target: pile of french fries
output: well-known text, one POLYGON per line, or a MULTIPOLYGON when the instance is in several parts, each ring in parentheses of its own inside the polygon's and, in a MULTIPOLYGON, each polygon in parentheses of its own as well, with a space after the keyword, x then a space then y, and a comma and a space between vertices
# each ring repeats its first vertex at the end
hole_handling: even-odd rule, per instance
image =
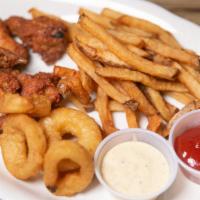
MULTIPOLYGON (((164 96, 167 95, 172 97, 184 104, 187 104, 196 99, 200 99, 200 70, 199 56, 194 52, 183 48, 177 41, 172 34, 154 23, 118 12, 108 8, 104 8, 100 14, 95 13, 82 7, 79 11, 80 16, 78 22, 74 24, 63 22, 68 26, 71 42, 67 50, 67 53, 79 68, 80 80, 84 89, 90 94, 96 92, 95 109, 99 114, 105 135, 107 135, 117 130, 113 121, 112 112, 125 112, 127 120, 128 126, 132 128, 139 127, 139 113, 143 113, 148 118, 148 129, 157 132, 165 137, 169 134, 165 130, 166 125, 172 117, 178 110, 176 107, 170 104, 165 100, 164 96)), ((71 96, 71 101, 82 110, 87 110, 87 103, 85 106, 81 96, 71 96)), ((36 9, 31 9, 30 12, 33 16, 47 15, 36 9)), ((54 19, 61 20, 56 16, 48 15, 54 19)))

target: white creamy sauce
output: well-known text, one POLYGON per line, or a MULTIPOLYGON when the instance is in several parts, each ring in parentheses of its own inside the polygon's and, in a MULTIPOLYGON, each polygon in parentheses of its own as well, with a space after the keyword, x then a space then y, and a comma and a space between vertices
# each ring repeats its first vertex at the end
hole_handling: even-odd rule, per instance
POLYGON ((147 195, 157 192, 165 185, 169 178, 169 167, 167 161, 161 152, 154 147, 146 143, 142 142, 134 141, 126 142, 117 145, 107 152, 105 156, 102 161, 101 172, 104 179, 110 187, 114 190, 129 196, 137 196, 141 197, 147 195))

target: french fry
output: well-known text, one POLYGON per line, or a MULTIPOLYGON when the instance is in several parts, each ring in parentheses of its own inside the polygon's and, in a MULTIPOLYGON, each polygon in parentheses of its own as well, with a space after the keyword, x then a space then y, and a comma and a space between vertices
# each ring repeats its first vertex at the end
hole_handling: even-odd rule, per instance
POLYGON ((96 73, 104 77, 111 78, 113 78, 123 80, 127 80, 137 82, 139 82, 147 86, 154 88, 155 90, 166 91, 171 91, 184 92, 188 91, 186 87, 179 83, 175 82, 164 81, 158 80, 143 73, 137 71, 133 71, 128 69, 111 67, 109 66, 105 66, 107 67, 97 67, 96 69, 96 73))
POLYGON ((151 104, 147 99, 139 88, 133 83, 129 81, 121 81, 118 83, 121 88, 122 86, 122 88, 131 98, 137 102, 138 102, 138 109, 142 112, 147 115, 152 115, 157 113, 157 112, 151 104))
MULTIPOLYGON (((83 33, 76 35, 75 44, 76 42, 76 44, 82 52, 83 52, 90 58, 95 61, 99 61, 99 62, 113 66, 123 67, 130 68, 128 64, 121 60, 114 54, 108 50, 106 46, 99 40, 93 37, 91 37, 83 32, 83 33)), ((128 44, 127 43, 127 48, 132 52, 142 57, 148 57, 149 55, 147 52, 135 46, 128 44)))
POLYGON ((87 73, 99 86, 103 89, 106 94, 115 100, 123 104, 125 104, 129 101, 132 99, 126 95, 124 95, 114 88, 107 80, 102 77, 101 77, 95 73, 95 69, 96 67, 94 63, 82 53, 73 45, 71 45, 68 47, 68 51, 67 51, 69 55, 79 67, 87 73))
POLYGON ((164 94, 171 97, 184 104, 186 104, 186 105, 196 99, 195 98, 195 97, 188 93, 173 92, 172 91, 170 92, 164 92, 164 94))
POLYGON ((174 47, 181 48, 181 46, 180 45, 172 35, 159 26, 153 23, 143 19, 137 18, 132 16, 124 15, 124 14, 114 10, 108 8, 104 8, 102 12, 101 13, 102 16, 105 16, 115 20, 119 19, 119 22, 129 26, 135 27, 146 31, 151 33, 158 34, 160 38, 160 40, 167 44, 169 44, 174 47))
POLYGON ((112 112, 123 112, 124 110, 124 106, 118 102, 113 100, 110 100, 109 103, 109 110, 112 112))
POLYGON ((127 123, 129 128, 136 128, 140 127, 138 125, 137 115, 136 111, 131 110, 129 107, 125 106, 124 105, 124 110, 126 115, 127 123))
POLYGON ((81 15, 85 15, 86 16, 96 23, 106 28, 112 28, 113 26, 110 19, 104 16, 98 14, 94 12, 84 8, 80 8, 79 10, 79 14, 81 15))
POLYGON ((79 22, 82 28, 86 30, 91 33, 94 37, 96 37, 100 40, 107 45, 108 49, 125 62, 129 64, 132 68, 157 77, 167 79, 171 79, 177 74, 178 70, 174 68, 160 65, 151 62, 134 54, 109 34, 100 26, 96 24, 88 18, 82 15, 79 21, 79 22))
POLYGON ((136 35, 134 35, 134 34, 122 31, 110 29, 108 29, 107 32, 109 33, 118 40, 124 43, 126 43, 134 45, 139 47, 143 47, 144 45, 144 44, 143 40, 136 35))
POLYGON ((163 123, 163 119, 159 116, 161 115, 155 114, 153 115, 147 116, 148 120, 148 124, 147 129, 152 131, 157 132, 159 130, 163 123))
POLYGON ((80 79, 83 87, 89 94, 95 91, 96 91, 96 83, 90 78, 92 77, 89 77, 80 67, 79 69, 80 75, 80 79))
POLYGON ((192 67, 198 67, 199 65, 199 60, 197 55, 191 54, 186 51, 182 49, 177 49, 164 44, 161 42, 157 40, 153 39, 143 38, 143 42, 144 41, 147 48, 165 57, 167 57, 184 63, 191 64, 192 67))
POLYGON ((157 91, 151 88, 147 87, 145 87, 144 90, 146 95, 150 101, 158 111, 163 118, 164 119, 167 121, 169 121, 172 115, 172 114, 169 109, 168 106, 165 101, 161 94, 157 91))
MULTIPOLYGON (((173 62, 173 60, 165 57, 161 55, 157 54, 154 55, 153 54, 151 59, 156 63, 164 65, 171 66, 173 62)), ((151 55, 150 52, 149 54, 151 55)))
POLYGON ((115 20, 122 16, 124 14, 122 13, 117 11, 109 8, 105 8, 101 11, 101 15, 104 16, 108 17, 115 20))
POLYGON ((200 71, 196 69, 195 70, 193 66, 183 65, 182 65, 185 70, 189 72, 192 76, 200 82, 200 71))
POLYGON ((95 103, 95 108, 98 112, 99 116, 101 120, 103 129, 105 134, 104 136, 106 136, 116 131, 117 129, 115 128, 111 112, 110 112, 108 104, 109 102, 108 96, 106 94, 99 86, 97 90, 97 95, 95 103))
POLYGON ((151 38, 156 37, 156 35, 152 33, 147 32, 143 30, 133 27, 130 27, 122 25, 117 24, 115 28, 117 30, 122 30, 126 32, 135 34, 135 35, 144 37, 151 38))
POLYGON ((181 48, 179 43, 177 41, 172 35, 172 34, 168 32, 159 26, 153 23, 143 19, 138 18, 131 16, 125 15, 123 15, 116 20, 121 24, 138 28, 151 33, 157 34, 160 40, 166 44, 167 44, 173 47, 177 48, 181 48))
POLYGON ((172 117, 176 112, 178 112, 179 109, 173 105, 171 104, 166 101, 167 106, 171 114, 172 117))
POLYGON ((137 34, 127 32, 122 30, 116 30, 108 29, 107 31, 112 35, 118 39, 120 41, 126 43, 131 44, 142 47, 144 44, 145 43, 146 48, 151 50, 165 57, 169 58, 185 63, 189 64, 194 67, 198 67, 199 65, 199 59, 197 55, 189 53, 183 49, 178 49, 167 45, 163 43, 156 39, 146 38, 141 36, 135 35, 137 34))
POLYGON ((149 53, 148 52, 133 45, 127 44, 127 47, 130 51, 139 56, 144 57, 144 58, 149 56, 149 53))
POLYGON ((77 41, 76 44, 81 51, 88 57, 94 61, 97 61, 101 63, 111 65, 111 66, 124 67, 128 68, 130 66, 127 64, 123 61, 119 59, 119 58, 109 51, 105 49, 100 49, 94 48, 82 43, 77 41))
POLYGON ((175 62, 174 61, 173 66, 178 68, 180 72, 177 78, 178 78, 179 81, 186 86, 192 95, 199 99, 200 99, 200 82, 197 81, 194 76, 193 76, 187 71, 179 64, 175 62))

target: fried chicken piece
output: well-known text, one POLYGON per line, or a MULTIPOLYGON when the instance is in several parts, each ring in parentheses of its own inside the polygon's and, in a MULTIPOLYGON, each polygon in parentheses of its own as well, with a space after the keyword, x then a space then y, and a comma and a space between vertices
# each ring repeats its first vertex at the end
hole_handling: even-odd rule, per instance
POLYGON ((27 49, 20 44, 15 41, 10 35, 8 30, 2 21, 0 19, 0 67, 7 68, 12 68, 13 66, 21 64, 22 65, 26 65, 28 62, 28 53, 27 49))
POLYGON ((0 74, 0 92, 10 93, 14 93, 18 92, 20 88, 20 84, 17 78, 17 75, 20 73, 17 71, 1 71, 0 74))
POLYGON ((13 66, 20 65, 25 65, 27 62, 28 61, 23 58, 19 57, 15 54, 8 50, 0 47, 0 68, 12 68, 13 66))
POLYGON ((60 58, 64 53, 66 49, 67 43, 67 30, 66 26, 62 23, 60 21, 43 16, 37 17, 31 20, 26 19, 21 17, 20 17, 15 16, 11 17, 6 20, 6 24, 13 35, 18 36, 23 42, 27 47, 32 48, 33 51, 38 53, 41 54, 43 60, 48 64, 52 64, 60 58))
POLYGON ((57 88, 56 87, 57 84, 59 79, 58 77, 50 73, 39 72, 38 74, 32 75, 24 74, 22 73, 18 75, 18 79, 21 85, 21 95, 24 96, 31 96, 34 94, 38 94, 47 96, 53 104, 55 104, 59 103, 61 99, 61 95, 59 93, 57 88))

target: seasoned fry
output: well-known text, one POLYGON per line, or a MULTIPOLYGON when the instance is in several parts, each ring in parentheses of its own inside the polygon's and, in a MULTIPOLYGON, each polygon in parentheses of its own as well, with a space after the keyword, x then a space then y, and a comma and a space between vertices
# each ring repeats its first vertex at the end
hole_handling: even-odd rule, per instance
POLYGON ((177 69, 168 67, 153 63, 136 55, 131 52, 119 42, 105 31, 103 28, 93 22, 88 18, 82 15, 79 21, 81 27, 85 29, 100 40, 107 45, 108 49, 116 55, 125 62, 127 63, 135 69, 151 75, 166 79, 172 79, 176 74, 178 72, 177 69))
POLYGON ((140 127, 138 125, 137 115, 136 111, 131 110, 131 109, 126 106, 124 106, 124 110, 126 115, 127 123, 129 128, 136 128, 140 127))
POLYGON ((68 53, 71 58, 75 61, 78 66, 82 69, 103 89, 106 94, 115 100, 123 104, 124 103, 131 100, 131 98, 125 95, 124 95, 117 90, 105 79, 101 77, 95 73, 95 69, 96 67, 92 61, 90 60, 75 47, 73 46, 75 45, 70 45, 68 49, 68 53))
POLYGON ((123 80, 128 80, 136 82, 139 82, 147 86, 154 88, 155 90, 166 91, 174 91, 183 92, 188 91, 182 84, 175 82, 164 81, 158 80, 145 74, 140 72, 122 68, 118 68, 106 66, 107 67, 97 67, 96 69, 96 73, 104 77, 113 78, 123 80))
POLYGON ((158 111, 163 118, 167 121, 169 121, 172 115, 172 114, 169 109, 168 106, 165 101, 161 94, 157 91, 151 88, 147 87, 144 88, 145 93, 149 99, 150 101, 158 111))
POLYGON ((144 44, 143 40, 136 35, 135 35, 131 33, 126 32, 117 30, 108 29, 107 32, 108 30, 108 34, 109 33, 118 40, 124 43, 126 43, 134 45, 139 47, 143 47, 144 45, 144 44))
POLYGON ((83 87, 89 94, 95 91, 96 91, 96 84, 80 67, 79 69, 80 75, 80 79, 83 87))
POLYGON ((108 106, 110 111, 113 112, 123 112, 124 110, 124 106, 116 101, 112 100, 111 101, 110 99, 109 104, 108 106))
POLYGON ((132 26, 143 30, 148 32, 157 34, 158 35, 160 40, 166 44, 170 45, 171 46, 176 48, 180 48, 180 44, 177 41, 172 35, 172 34, 168 32, 159 26, 153 23, 143 19, 138 18, 131 16, 125 15, 123 15, 117 19, 119 23, 129 26, 132 26))
POLYGON ((85 15, 86 16, 96 23, 106 28, 112 28, 113 26, 110 19, 104 16, 98 14, 94 12, 84 8, 80 8, 79 10, 79 14, 81 15, 85 15))
POLYGON ((162 125, 163 121, 161 117, 159 116, 161 115, 156 114, 148 116, 148 124, 147 129, 152 131, 157 132, 160 128, 162 125))
POLYGON ((117 130, 114 125, 114 124, 111 112, 110 112, 108 104, 109 102, 108 96, 106 94, 99 86, 97 90, 97 95, 95 103, 95 107, 98 112, 99 116, 101 120, 103 129, 105 133, 105 137, 106 136, 117 130))
POLYGON ((141 91, 136 85, 136 84, 133 83, 129 81, 120 81, 120 83, 118 84, 120 84, 124 91, 126 91, 129 96, 137 102, 139 103, 138 108, 140 111, 147 115, 152 115, 157 113, 157 112, 141 91))

